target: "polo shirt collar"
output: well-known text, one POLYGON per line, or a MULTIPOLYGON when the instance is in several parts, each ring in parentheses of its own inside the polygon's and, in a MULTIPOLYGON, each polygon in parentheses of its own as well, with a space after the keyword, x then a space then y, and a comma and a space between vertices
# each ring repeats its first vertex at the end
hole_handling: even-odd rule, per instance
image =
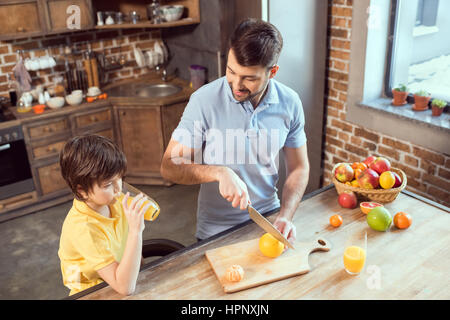
POLYGON ((84 202, 76 199, 74 199, 73 204, 73 205, 77 211, 81 213, 92 217, 98 220, 105 221, 113 221, 117 219, 117 211, 116 213, 117 208, 114 206, 119 202, 117 201, 112 205, 109 206, 111 214, 111 218, 108 218, 102 215, 91 208, 84 202))

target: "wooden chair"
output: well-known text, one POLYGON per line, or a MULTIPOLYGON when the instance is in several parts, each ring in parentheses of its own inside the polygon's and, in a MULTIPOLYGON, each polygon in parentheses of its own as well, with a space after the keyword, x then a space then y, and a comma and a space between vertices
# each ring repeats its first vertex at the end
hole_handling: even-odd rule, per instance
MULTIPOLYGON (((164 256, 178 250, 185 248, 185 246, 175 241, 168 239, 158 238, 156 239, 152 239, 144 240, 143 243, 142 255, 144 259, 150 257, 164 256)), ((128 191, 135 196, 136 195, 141 192, 139 189, 132 186, 125 182, 123 182, 122 192, 125 193, 128 191)))

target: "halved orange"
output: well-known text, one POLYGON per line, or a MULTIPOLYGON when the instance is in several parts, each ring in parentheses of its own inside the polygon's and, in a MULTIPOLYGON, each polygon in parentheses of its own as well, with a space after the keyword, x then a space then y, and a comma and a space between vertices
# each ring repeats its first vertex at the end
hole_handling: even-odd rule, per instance
POLYGON ((373 208, 380 206, 382 207, 383 205, 379 203, 375 202, 361 202, 360 204, 360 208, 361 210, 364 214, 368 214, 373 208))

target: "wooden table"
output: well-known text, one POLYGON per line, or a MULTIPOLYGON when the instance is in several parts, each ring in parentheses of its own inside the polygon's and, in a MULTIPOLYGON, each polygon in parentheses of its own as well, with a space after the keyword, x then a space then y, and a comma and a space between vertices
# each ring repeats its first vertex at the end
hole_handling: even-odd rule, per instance
MULTIPOLYGON (((224 293, 220 284, 205 257, 205 251, 214 248, 259 237, 265 232, 250 221, 216 236, 206 241, 200 242, 144 266, 139 275, 135 294, 131 296, 122 296, 104 283, 91 288, 69 298, 72 299, 141 299, 145 300, 162 299, 325 299, 449 299, 450 243, 450 222, 449 209, 407 191, 402 192, 394 202, 384 205, 393 214, 400 211, 408 212, 414 218, 410 229, 400 230, 392 226, 389 232, 378 232, 369 228, 366 222, 366 216, 358 209, 343 209, 338 204, 336 191, 331 185, 306 196, 297 210, 294 221, 297 228, 297 240, 302 241, 310 241, 320 235, 332 242, 332 249, 328 252, 314 252, 309 257, 311 271, 305 274, 231 294, 224 293), (343 266, 343 250, 348 236, 366 230, 368 239, 366 267, 360 275, 352 276, 347 274, 343 266), (329 225, 329 217, 337 212, 343 217, 343 224, 335 229, 329 225)), ((268 218, 273 222, 274 214, 268 218)))

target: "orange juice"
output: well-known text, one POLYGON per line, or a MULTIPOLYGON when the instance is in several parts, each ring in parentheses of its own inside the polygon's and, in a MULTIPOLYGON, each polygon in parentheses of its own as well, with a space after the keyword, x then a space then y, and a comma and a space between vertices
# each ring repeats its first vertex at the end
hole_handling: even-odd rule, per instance
POLYGON ((351 247, 347 247, 344 253, 344 265, 346 270, 351 274, 356 274, 360 273, 364 266, 366 257, 366 253, 364 249, 360 247, 356 246, 349 246, 351 247))
MULTIPOLYGON (((157 217, 159 214, 160 209, 157 203, 152 199, 148 200, 145 200, 142 205, 141 208, 148 204, 150 201, 151 205, 150 206, 144 214, 144 219, 148 221, 154 221, 157 217)), ((130 196, 127 201, 128 205, 130 205, 134 197, 132 197, 130 196)))

